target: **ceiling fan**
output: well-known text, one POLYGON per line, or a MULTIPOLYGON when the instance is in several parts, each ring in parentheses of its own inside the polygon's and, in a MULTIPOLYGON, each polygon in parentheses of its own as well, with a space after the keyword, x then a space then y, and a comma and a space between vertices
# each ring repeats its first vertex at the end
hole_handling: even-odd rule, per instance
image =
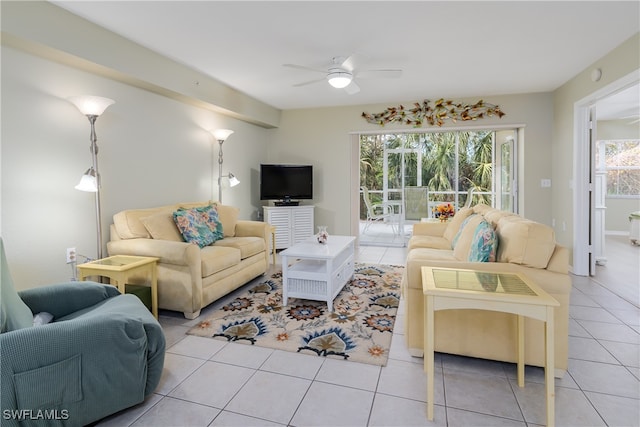
POLYGON ((355 53, 346 58, 342 57, 334 57, 326 69, 313 68, 294 64, 282 64, 286 67, 325 74, 322 77, 292 85, 298 87, 316 83, 326 80, 333 87, 340 89, 344 88, 349 95, 358 93, 360 90, 354 79, 393 78, 399 78, 402 74, 402 70, 398 69, 357 70, 356 62, 359 62, 359 58, 355 53))

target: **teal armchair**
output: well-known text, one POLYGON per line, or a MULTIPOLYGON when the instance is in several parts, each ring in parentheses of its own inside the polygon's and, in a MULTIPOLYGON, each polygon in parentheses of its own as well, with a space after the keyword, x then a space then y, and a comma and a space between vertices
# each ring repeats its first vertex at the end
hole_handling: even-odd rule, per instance
POLYGON ((8 273, 1 239, 0 250, 2 254, 1 310, 0 314, 2 330, 0 334, 1 406, 1 426, 57 426, 83 426, 141 402, 156 389, 162 374, 165 350, 165 338, 159 324, 138 298, 132 295, 121 295, 115 287, 92 282, 72 282, 29 289, 16 293, 8 273), (33 327, 32 314, 46 312, 53 315, 52 323, 33 327))

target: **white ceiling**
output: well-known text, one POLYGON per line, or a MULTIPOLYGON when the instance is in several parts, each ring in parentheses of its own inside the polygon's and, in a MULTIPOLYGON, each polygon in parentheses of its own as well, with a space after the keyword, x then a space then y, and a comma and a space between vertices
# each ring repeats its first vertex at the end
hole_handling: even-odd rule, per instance
POLYGON ((57 5, 159 53, 200 71, 226 84, 279 109, 322 107, 419 100, 553 91, 640 30, 640 2, 636 1, 500 1, 496 2, 474 1, 282 1, 52 1, 57 5), (324 81, 298 88, 292 85, 317 78, 323 74, 283 67, 286 62, 324 70, 335 56, 347 57, 354 52, 367 59, 359 64, 359 69, 398 68, 403 70, 402 78, 386 80, 358 80, 361 91, 353 96, 331 87, 324 81))

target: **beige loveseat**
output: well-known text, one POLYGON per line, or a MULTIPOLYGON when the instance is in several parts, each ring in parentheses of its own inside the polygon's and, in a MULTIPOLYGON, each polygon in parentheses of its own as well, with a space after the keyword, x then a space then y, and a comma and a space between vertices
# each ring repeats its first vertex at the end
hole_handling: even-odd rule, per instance
MULTIPOLYGON (((555 325, 555 375, 561 377, 566 372, 568 359, 568 317, 571 280, 568 271, 569 254, 568 249, 556 244, 553 230, 547 226, 482 204, 469 208, 462 208, 448 223, 419 223, 414 225, 413 234, 409 242, 403 288, 406 307, 405 334, 409 351, 413 356, 423 357, 423 337, 424 313, 421 266, 471 269, 485 271, 521 273, 537 284, 561 304, 554 309, 555 325), (495 231, 498 243, 495 262, 469 262, 471 241, 478 222, 485 219, 495 231), (453 248, 452 243, 459 230, 460 232, 453 248)), ((439 311, 435 313, 435 350, 441 352, 515 363, 517 354, 516 321, 515 315, 498 312, 466 309, 439 311)), ((543 322, 526 318, 525 323, 525 364, 544 367, 544 327, 543 322)))
POLYGON ((224 235, 223 239, 201 249, 198 245, 185 242, 173 220, 173 212, 180 208, 188 208, 206 206, 208 202, 185 203, 146 209, 135 209, 122 211, 114 215, 111 227, 111 239, 107 245, 108 255, 134 255, 156 257, 160 258, 157 269, 158 277, 158 308, 183 312, 186 318, 193 319, 199 315, 202 308, 258 276, 265 274, 269 262, 268 253, 269 225, 263 222, 238 220, 239 210, 232 206, 216 205, 224 235))

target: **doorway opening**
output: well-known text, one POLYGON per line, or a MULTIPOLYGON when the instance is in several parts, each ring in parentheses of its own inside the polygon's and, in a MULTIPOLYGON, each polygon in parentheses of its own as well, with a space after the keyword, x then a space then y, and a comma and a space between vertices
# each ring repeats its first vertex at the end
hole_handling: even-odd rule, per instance
MULTIPOLYGON (((603 221, 596 206, 597 196, 595 189, 598 183, 596 176, 596 151, 598 106, 604 101, 640 83, 638 77, 639 69, 593 93, 574 104, 574 184, 575 188, 573 200, 573 274, 587 276, 595 276, 597 255, 602 249, 597 247, 605 241, 603 234, 604 230, 602 226, 603 221), (599 217, 599 227, 596 227, 596 221, 599 217)), ((639 107, 635 105, 636 111, 639 107)))

